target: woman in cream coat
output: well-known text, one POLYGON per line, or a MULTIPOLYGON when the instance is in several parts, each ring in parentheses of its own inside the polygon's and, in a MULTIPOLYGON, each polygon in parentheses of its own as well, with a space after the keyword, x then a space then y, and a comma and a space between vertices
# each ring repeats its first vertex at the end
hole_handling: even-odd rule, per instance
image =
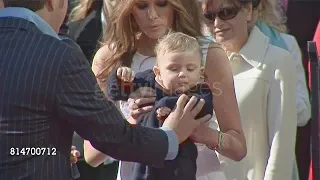
POLYGON ((242 161, 238 162, 233 161, 220 155, 221 165, 221 169, 229 180, 291 180, 292 176, 292 169, 295 155, 294 150, 297 121, 296 98, 296 90, 297 84, 295 68, 292 57, 288 52, 269 43, 269 38, 262 33, 256 26, 250 27, 250 23, 253 19, 253 13, 252 3, 247 1, 231 0, 222 0, 222 4, 219 9, 220 14, 212 14, 209 9, 205 13, 210 30, 215 40, 223 45, 228 53, 234 76, 235 89, 239 106, 240 113, 247 143, 247 155, 242 161))

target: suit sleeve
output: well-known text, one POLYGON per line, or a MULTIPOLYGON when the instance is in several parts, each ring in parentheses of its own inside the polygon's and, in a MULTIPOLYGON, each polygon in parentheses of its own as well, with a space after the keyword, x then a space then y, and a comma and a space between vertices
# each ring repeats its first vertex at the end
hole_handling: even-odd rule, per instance
POLYGON ((116 159, 127 161, 137 162, 150 165, 162 164, 168 152, 168 138, 166 134, 163 130, 131 125, 124 119, 113 103, 107 101, 99 87, 88 62, 82 53, 74 52, 65 56, 60 66, 56 92, 55 107, 58 118, 66 122, 83 138, 90 141, 93 146, 100 151, 111 156, 116 159))

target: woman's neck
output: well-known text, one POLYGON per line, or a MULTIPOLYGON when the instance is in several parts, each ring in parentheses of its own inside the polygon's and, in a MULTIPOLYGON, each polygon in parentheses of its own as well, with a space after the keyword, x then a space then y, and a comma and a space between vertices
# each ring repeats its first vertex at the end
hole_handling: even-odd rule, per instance
POLYGON ((223 44, 224 47, 227 52, 232 52, 239 53, 242 48, 245 44, 245 42, 241 42, 243 43, 236 43, 238 44, 232 43, 227 43, 223 44))
POLYGON ((249 36, 247 34, 247 36, 236 39, 235 39, 232 41, 226 42, 221 44, 223 44, 223 46, 227 52, 232 52, 239 53, 242 48, 244 47, 248 40, 249 36))
POLYGON ((137 51, 141 54, 147 56, 155 56, 154 48, 155 48, 157 41, 156 39, 152 39, 148 37, 144 34, 142 33, 138 40, 137 41, 137 51))

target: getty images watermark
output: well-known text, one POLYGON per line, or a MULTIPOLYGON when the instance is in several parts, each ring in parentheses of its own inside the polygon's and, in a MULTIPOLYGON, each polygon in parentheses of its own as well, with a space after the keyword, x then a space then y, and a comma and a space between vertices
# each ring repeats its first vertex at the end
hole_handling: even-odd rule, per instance
MULTIPOLYGON (((150 94, 150 92, 155 94, 155 93, 154 89, 146 84, 137 84, 139 85, 132 83, 124 83, 120 86, 112 86, 108 87, 108 93, 113 97, 129 97, 129 94, 135 92, 133 93, 139 94, 138 97, 146 97, 145 94, 151 95, 150 94)), ((203 83, 191 85, 189 85, 189 87, 193 87, 188 90, 188 95, 190 96, 195 95, 199 96, 204 96, 209 93, 213 93, 212 94, 213 97, 220 96, 224 93, 221 87, 221 83, 219 82, 215 82, 210 84, 208 83, 203 83)), ((100 87, 98 83, 95 86, 95 97, 93 97, 97 100, 104 100, 106 99, 106 95, 102 92, 100 87)), ((175 94, 177 95, 182 94, 179 89, 174 91, 167 90, 166 89, 165 94, 175 94)))

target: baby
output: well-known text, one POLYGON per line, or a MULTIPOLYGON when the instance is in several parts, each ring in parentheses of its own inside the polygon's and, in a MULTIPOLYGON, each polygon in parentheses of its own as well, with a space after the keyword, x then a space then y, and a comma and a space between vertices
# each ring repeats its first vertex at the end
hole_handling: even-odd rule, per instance
MULTIPOLYGON (((202 110, 195 118, 200 118, 207 114, 212 115, 213 111, 212 92, 207 84, 201 83, 203 75, 202 58, 202 53, 201 48, 196 39, 182 33, 175 32, 170 33, 160 40, 155 49, 157 61, 153 69, 135 74, 135 72, 129 68, 125 67, 121 67, 113 72, 109 80, 108 95, 110 99, 114 101, 123 100, 128 100, 129 94, 141 87, 150 87, 156 90, 156 101, 158 101, 151 112, 145 114, 140 123, 143 126, 151 127, 155 128, 160 127, 173 108, 174 108, 180 94, 186 94, 190 96, 196 96, 205 100, 205 104, 202 110)), ((170 161, 166 161, 162 167, 153 167, 137 163, 132 163, 133 175, 133 179, 145 179, 174 180, 195 180, 196 170, 197 149, 194 143, 188 139, 180 145, 178 154, 175 160, 170 161)))

